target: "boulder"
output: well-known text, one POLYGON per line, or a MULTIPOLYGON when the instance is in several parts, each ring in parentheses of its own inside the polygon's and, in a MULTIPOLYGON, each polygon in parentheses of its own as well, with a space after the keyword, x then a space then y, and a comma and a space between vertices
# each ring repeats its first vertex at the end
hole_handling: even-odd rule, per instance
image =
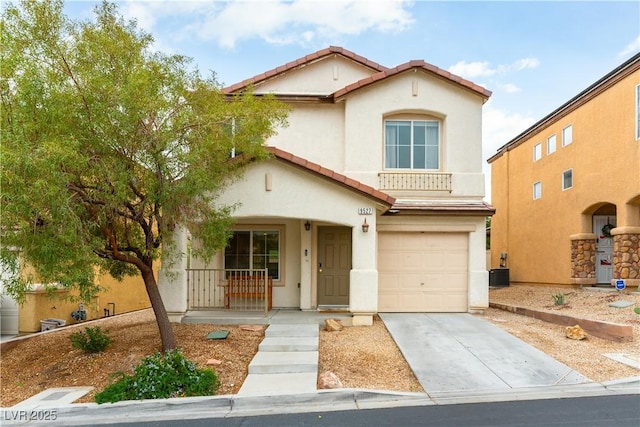
POLYGON ((340 331, 344 328, 340 320, 334 319, 325 319, 325 330, 331 332, 336 331, 340 331))
POLYGON ((329 389, 344 388, 340 380, 335 373, 329 371, 325 371, 327 372, 322 373, 319 379, 318 388, 321 389, 329 389))
POLYGON ((566 337, 572 339, 577 340, 581 340, 586 338, 587 336, 585 332, 579 325, 574 325, 576 326, 567 326, 565 329, 565 333, 566 337))

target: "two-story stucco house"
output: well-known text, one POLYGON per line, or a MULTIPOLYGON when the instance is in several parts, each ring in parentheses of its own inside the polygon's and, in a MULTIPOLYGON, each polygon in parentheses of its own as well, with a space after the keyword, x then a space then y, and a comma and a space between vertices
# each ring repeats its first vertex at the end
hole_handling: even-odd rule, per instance
POLYGON ((541 285, 610 285, 619 280, 626 280, 626 287, 640 286, 639 246, 640 234, 640 54, 636 54, 500 148, 489 160, 492 170, 492 202, 497 211, 492 220, 491 245, 493 255, 492 266, 498 266, 498 254, 507 252, 511 283, 541 285))
MULTIPOLYGON (((485 193, 481 149, 482 108, 492 92, 418 59, 390 69, 339 47, 329 47, 224 89, 230 97, 252 85, 256 95, 271 93, 292 106, 288 125, 266 143, 274 156, 269 160, 249 166, 242 179, 232 184, 220 199, 225 204, 237 203, 235 232, 227 248, 206 264, 192 259, 186 274, 187 261, 173 265, 173 275, 161 274, 160 288, 171 319, 178 322, 186 312, 195 308, 223 307, 223 296, 214 296, 215 291, 198 288, 200 279, 193 275, 196 269, 266 268, 273 281, 272 307, 306 310, 345 309, 353 314, 353 324, 370 325, 376 312, 470 312, 488 307, 488 276, 485 259, 485 218, 495 211, 482 200, 485 193), (203 299, 213 301, 202 306, 203 299)), ((187 248, 188 229, 176 233, 176 242, 187 248)))

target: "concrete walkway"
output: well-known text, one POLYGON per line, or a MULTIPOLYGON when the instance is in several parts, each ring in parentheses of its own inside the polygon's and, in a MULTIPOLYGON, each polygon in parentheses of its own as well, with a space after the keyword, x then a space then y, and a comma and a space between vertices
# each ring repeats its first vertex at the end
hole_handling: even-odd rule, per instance
POLYGON ((582 384, 592 382, 558 361, 481 318, 468 314, 385 313, 380 316, 424 389, 430 395, 466 392, 497 392, 515 389, 582 384))
POLYGON ((265 396, 308 393, 315 392, 317 387, 318 367, 319 326, 316 322, 308 324, 270 324, 265 331, 265 337, 259 346, 258 351, 250 363, 248 369, 248 374, 237 396, 265 396))

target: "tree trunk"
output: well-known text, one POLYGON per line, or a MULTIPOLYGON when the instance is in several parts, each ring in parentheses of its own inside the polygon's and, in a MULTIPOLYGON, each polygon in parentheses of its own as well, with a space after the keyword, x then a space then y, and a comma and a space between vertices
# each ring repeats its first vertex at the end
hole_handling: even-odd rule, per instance
POLYGON ((142 276, 145 284, 146 290, 154 312, 161 339, 163 351, 171 350, 177 347, 175 336, 165 307, 161 297, 153 271, 150 268, 149 271, 143 271, 142 276))

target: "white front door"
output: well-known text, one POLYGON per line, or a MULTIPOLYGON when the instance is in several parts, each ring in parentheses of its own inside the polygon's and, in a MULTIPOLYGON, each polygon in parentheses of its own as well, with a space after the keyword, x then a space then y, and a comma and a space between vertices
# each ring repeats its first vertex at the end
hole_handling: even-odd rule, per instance
POLYGON ((610 284, 613 277, 613 238, 605 232, 616 225, 616 216, 593 215, 593 231, 596 235, 596 275, 597 283, 603 283, 610 284))

